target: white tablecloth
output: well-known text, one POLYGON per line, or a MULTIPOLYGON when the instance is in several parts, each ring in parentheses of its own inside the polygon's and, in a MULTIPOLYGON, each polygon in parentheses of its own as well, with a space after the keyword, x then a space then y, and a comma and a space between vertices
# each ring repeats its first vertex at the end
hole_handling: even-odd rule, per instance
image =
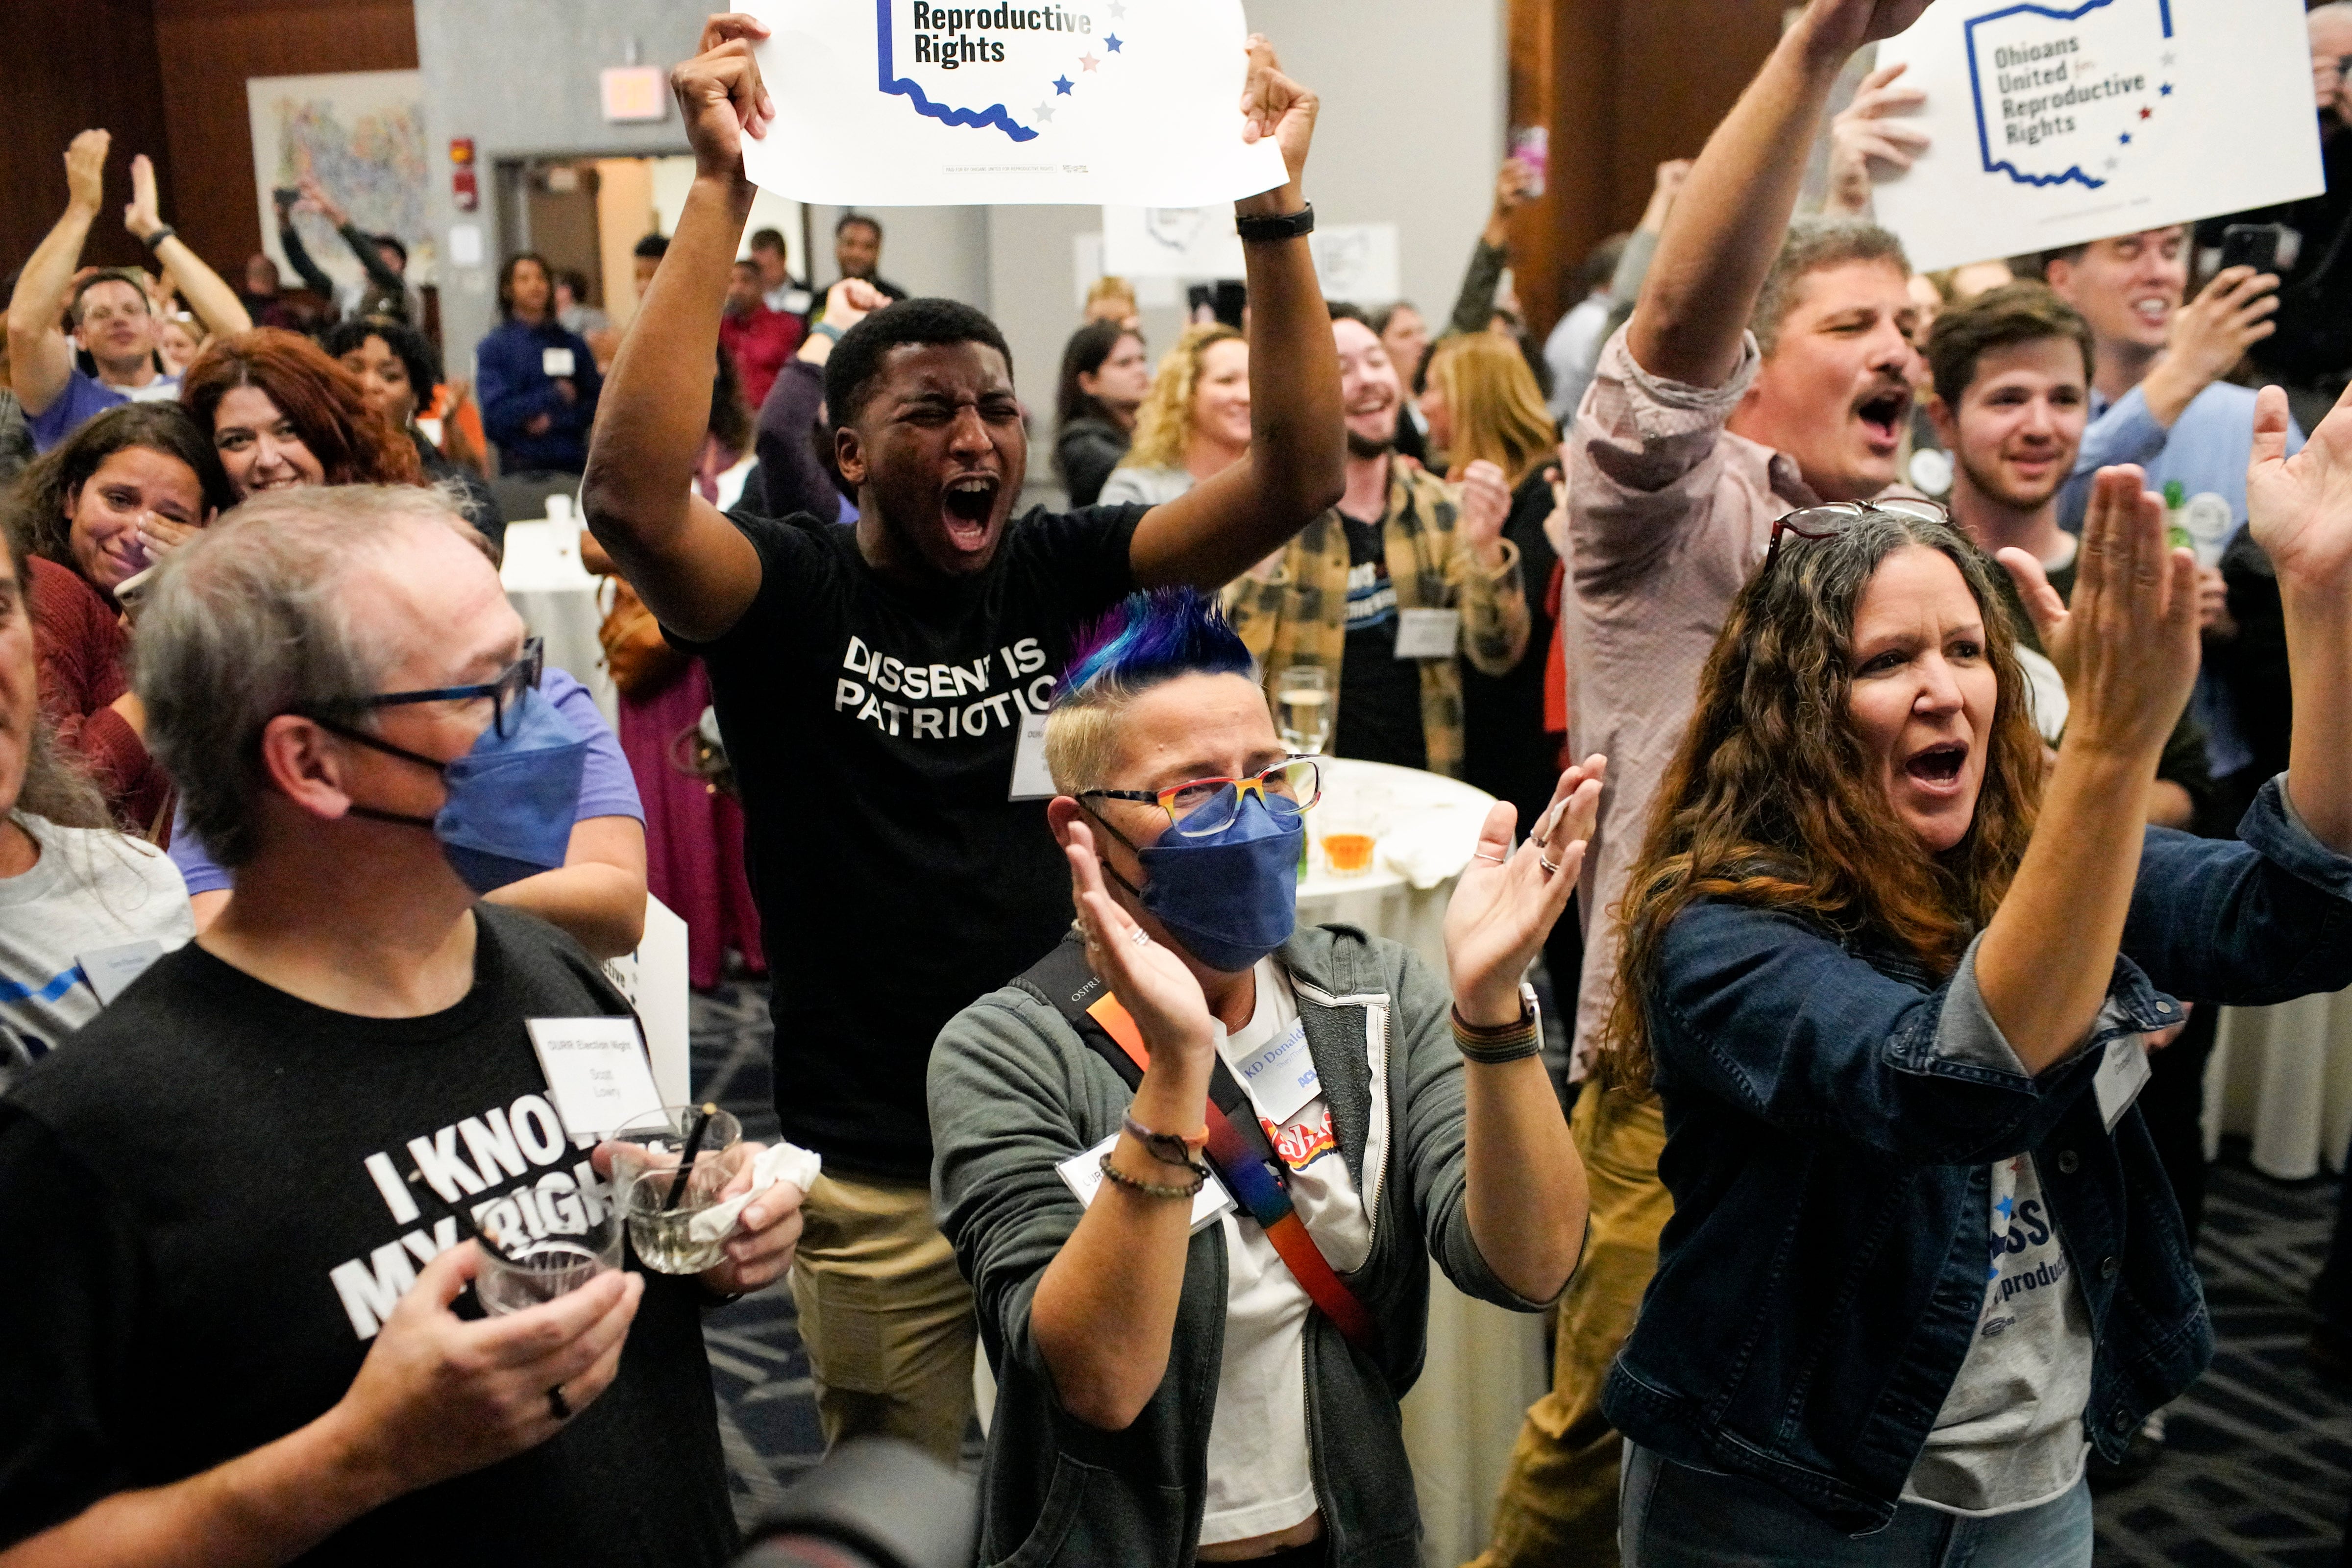
POLYGON ((2204 1123, 2209 1158, 2224 1132, 2250 1136, 2252 1162, 2263 1173, 2283 1180, 2308 1180, 2325 1169, 2340 1171, 2352 1129, 2352 991, 2305 998, 2273 1007, 2224 1009, 2215 1050, 2207 1070, 2204 1123))
POLYGON ((603 617, 598 604, 599 578, 582 566, 577 545, 579 531, 577 521, 561 524, 537 520, 508 524, 500 576, 509 598, 531 632, 544 640, 546 662, 573 676, 592 691, 608 723, 617 725, 616 692, 604 664, 597 633, 603 617))
MULTIPOLYGON (((1495 1499, 1526 1408, 1546 1390, 1541 1319, 1475 1300, 1458 1292, 1433 1264, 1427 1355, 1421 1379, 1402 1404, 1403 1426, 1424 1528, 1423 1559, 1433 1568, 1452 1568, 1486 1549, 1495 1499)), ((1298 895, 1300 923, 1346 922, 1409 945, 1444 975, 1444 912, 1494 797, 1455 780, 1407 769, 1338 758, 1327 763, 1326 793, 1332 817, 1320 806, 1309 818, 1318 845, 1329 822, 1350 811, 1378 816, 1382 844, 1417 850, 1405 858, 1452 865, 1455 869, 1428 888, 1418 888, 1378 849, 1373 870, 1355 878, 1335 878, 1325 868, 1318 847, 1298 895), (1368 789, 1377 795, 1368 812, 1361 798, 1368 789)))

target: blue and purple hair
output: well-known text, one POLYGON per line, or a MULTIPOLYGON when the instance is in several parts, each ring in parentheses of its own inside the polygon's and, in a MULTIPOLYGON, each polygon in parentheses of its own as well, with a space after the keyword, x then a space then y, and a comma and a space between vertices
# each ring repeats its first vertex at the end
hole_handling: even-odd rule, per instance
POLYGON ((1213 597, 1189 586, 1135 592, 1079 635, 1065 678, 1055 694, 1054 706, 1097 704, 1122 700, 1186 674, 1237 674, 1255 679, 1255 661, 1213 597))

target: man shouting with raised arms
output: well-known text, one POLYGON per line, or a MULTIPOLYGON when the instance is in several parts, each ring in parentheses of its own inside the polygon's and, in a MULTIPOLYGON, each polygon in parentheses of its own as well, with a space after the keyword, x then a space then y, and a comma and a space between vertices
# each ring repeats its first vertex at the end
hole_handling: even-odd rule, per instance
POLYGON ((930 1215, 925 1070, 934 1038, 949 1018, 1052 950, 1071 917, 1066 874, 1045 821, 1040 727, 1076 627, 1140 587, 1222 585, 1339 500, 1344 428, 1332 335, 1305 238, 1313 224, 1298 184, 1318 105, 1254 38, 1236 135, 1277 140, 1289 178, 1237 204, 1253 310, 1253 441, 1248 457, 1172 503, 1010 517, 1026 471, 1026 438, 1004 337, 984 313, 952 300, 917 298, 876 310, 837 334, 824 374, 835 457, 858 521, 724 515, 692 494, 728 276, 754 194, 742 168, 743 138, 763 136, 773 112, 751 51, 765 27, 739 13, 710 19, 698 55, 672 72, 698 170, 670 246, 606 381, 583 489, 590 527, 675 639, 706 658, 719 721, 745 801, 749 853, 773 982, 778 1109, 789 1137, 824 1153, 827 1172, 810 1196, 793 1286, 828 1440, 875 1431, 908 1436, 953 1462, 969 1416, 974 1335, 970 1294, 930 1215))

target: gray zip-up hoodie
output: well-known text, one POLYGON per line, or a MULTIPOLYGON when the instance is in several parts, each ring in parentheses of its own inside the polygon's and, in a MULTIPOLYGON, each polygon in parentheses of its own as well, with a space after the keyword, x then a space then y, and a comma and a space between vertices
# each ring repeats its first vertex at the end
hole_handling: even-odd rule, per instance
MULTIPOLYGON (((1113 1564, 1188 1568, 1195 1557, 1206 1485, 1206 1453, 1222 1358, 1228 1274, 1222 1226, 1192 1237, 1167 1374, 1148 1406, 1126 1431, 1103 1432, 1062 1409, 1030 1325, 1036 1284, 1084 1213, 1055 1165, 1117 1132, 1131 1098, 1125 1083, 1045 999, 1017 982, 970 1005, 947 1025, 931 1057, 928 1089, 935 1148, 934 1189, 944 1229, 976 1294, 980 1326, 999 1384, 983 1477, 982 1565, 1113 1564)), ((1419 1520, 1397 1405, 1423 1366, 1430 1256, 1465 1293, 1518 1310, 1540 1310, 1496 1279, 1472 1237, 1465 1201, 1466 1142, 1461 1059, 1450 1036, 1448 985, 1405 946, 1343 925, 1301 930, 1276 954, 1290 977, 1341 1155, 1365 1202, 1373 1244, 1362 1268, 1343 1278, 1381 1326, 1378 1353, 1356 1352, 1321 1312, 1307 1316, 1305 1402, 1316 1490, 1334 1560, 1359 1568, 1418 1568, 1419 1520)))

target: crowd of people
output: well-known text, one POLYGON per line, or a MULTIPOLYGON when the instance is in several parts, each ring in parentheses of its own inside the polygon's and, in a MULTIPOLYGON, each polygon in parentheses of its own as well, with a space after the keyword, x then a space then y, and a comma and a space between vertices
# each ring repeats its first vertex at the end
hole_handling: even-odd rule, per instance
MULTIPOLYGON (((774 125, 751 16, 716 16, 671 79, 697 171, 671 231, 638 245, 635 311, 617 329, 582 275, 515 253, 468 380, 446 372, 397 238, 363 232, 316 179, 278 193, 280 247, 306 297, 257 255, 236 289, 173 234, 143 156, 121 216, 156 272, 79 266, 104 205, 105 132, 66 149, 69 206, 12 284, 0 435, 0 1238, 1 1565, 453 1561, 724 1563, 737 1548, 700 1313, 788 1280, 826 1441, 892 1436, 953 1464, 985 1414, 980 1562, 1419 1564, 1423 1547, 1399 1406, 1426 1353, 1431 1261, 1465 1294, 1551 1321, 1550 1389, 1525 1415, 1479 1567, 1775 1563, 2088 1568, 2093 1481, 2146 1473, 2214 1342, 2194 1263, 2206 1178, 2201 1084, 2221 1011, 2352 987, 2352 4, 2309 15, 2327 196, 2251 216, 2304 237, 2277 271, 2219 264, 2221 219, 1919 277, 1870 195, 1927 149, 1899 65, 1831 108, 1855 54, 1916 21, 1928 0, 1809 0, 1698 156, 1661 165, 1640 224, 1578 259, 1539 337, 1507 288, 1511 227, 1537 174, 1508 160, 1450 314, 1323 298, 1307 240, 1318 98, 1251 39, 1243 134, 1279 147, 1286 183, 1236 203, 1246 309, 1190 324, 1154 359, 1131 289, 1098 284, 1057 366, 1049 470, 1068 505, 1024 510, 1033 416, 989 316, 886 281, 879 220, 845 212, 822 294, 751 214, 743 147, 774 125), (688 916, 694 986, 740 963, 771 986, 777 1117, 801 1180, 752 1144, 724 1191, 743 1205, 699 1273, 610 1268, 520 1311, 489 1310, 503 1226, 571 1235, 633 1201, 610 1127, 574 1126, 541 1028, 631 1017, 604 963, 638 947, 650 893, 688 916), (1445 774, 1495 798, 1445 912, 1443 956, 1296 914, 1307 834, 1334 757, 1445 774), (614 583, 603 639, 618 724, 527 628, 499 582, 506 497, 577 492, 586 562, 614 583), (1314 672, 1332 716, 1320 752, 1296 754, 1273 720, 1278 672, 1314 672), (324 220, 361 269, 338 287, 301 244, 297 214, 324 220), (1823 209, 1800 212, 1814 147, 1827 146, 1823 209)), ((2314 1365, 2352 1374, 2352 1225, 2324 1275, 2314 1365)))

